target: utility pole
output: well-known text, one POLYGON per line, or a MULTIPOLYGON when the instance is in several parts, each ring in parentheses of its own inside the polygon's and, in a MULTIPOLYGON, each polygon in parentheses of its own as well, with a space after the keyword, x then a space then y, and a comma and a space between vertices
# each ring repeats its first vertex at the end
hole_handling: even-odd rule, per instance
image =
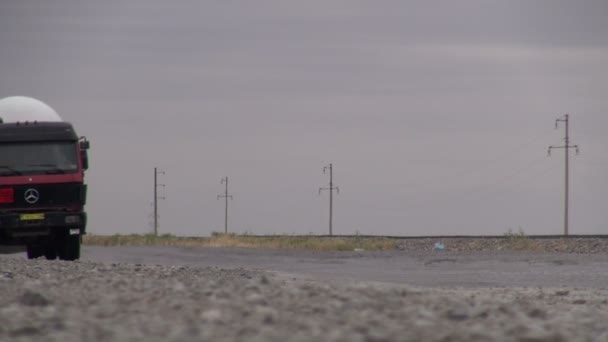
POLYGON ((225 199, 225 234, 229 233, 228 232, 228 201, 229 197, 232 201, 233 197, 232 196, 228 194, 228 177, 225 177, 221 179, 221 184, 225 184, 225 191, 224 195, 218 195, 217 197, 218 201, 221 197, 225 199))
POLYGON ((324 167, 323 170, 324 175, 328 169, 329 171, 329 187, 325 188, 319 188, 319 195, 321 194, 322 190, 329 190, 330 197, 329 206, 329 235, 332 236, 333 234, 332 226, 333 216, 333 192, 335 189, 339 195, 339 189, 338 187, 334 187, 333 182, 333 165, 330 163, 329 165, 324 167))
POLYGON ((564 145, 560 146, 549 146, 548 151, 548 155, 550 155, 552 149, 564 149, 565 153, 565 180, 564 203, 564 236, 568 236, 569 232, 569 150, 574 148, 577 155, 579 151, 578 145, 570 145, 569 130, 569 114, 565 114, 563 117, 556 119, 555 123, 555 127, 557 130, 559 122, 564 122, 565 126, 565 134, 564 145))
POLYGON ((165 184, 158 184, 158 183, 157 179, 159 174, 165 175, 165 171, 159 171, 155 166, 154 171, 154 235, 158 237, 158 201, 159 199, 163 199, 164 201, 165 197, 163 196, 159 197, 158 194, 158 187, 165 187, 165 184))

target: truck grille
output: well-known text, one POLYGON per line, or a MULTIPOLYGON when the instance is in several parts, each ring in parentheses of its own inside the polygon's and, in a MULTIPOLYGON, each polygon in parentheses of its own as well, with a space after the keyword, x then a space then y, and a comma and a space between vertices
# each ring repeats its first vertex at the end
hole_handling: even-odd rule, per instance
POLYGON ((12 186, 14 189, 14 202, 7 204, 0 204, 0 210, 5 212, 16 210, 31 210, 44 211, 45 209, 57 211, 58 207, 81 206, 85 204, 86 198, 86 185, 77 183, 64 183, 62 184, 34 184, 18 185, 12 186))

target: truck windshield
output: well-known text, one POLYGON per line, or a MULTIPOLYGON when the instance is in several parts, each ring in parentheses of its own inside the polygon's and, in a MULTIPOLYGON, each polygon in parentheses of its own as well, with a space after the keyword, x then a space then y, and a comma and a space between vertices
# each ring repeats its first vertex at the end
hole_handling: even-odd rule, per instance
POLYGON ((16 143, 0 144, 0 176, 6 176, 32 174, 51 174, 72 173, 78 170, 77 148, 75 142, 38 142, 36 143, 16 143))

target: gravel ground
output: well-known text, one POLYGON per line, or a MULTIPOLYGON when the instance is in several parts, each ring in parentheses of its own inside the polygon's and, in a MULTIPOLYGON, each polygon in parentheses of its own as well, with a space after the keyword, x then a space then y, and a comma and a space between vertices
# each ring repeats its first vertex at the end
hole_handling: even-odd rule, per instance
POLYGON ((513 235, 507 238, 445 238, 403 239, 399 241, 398 248, 401 250, 417 252, 428 251, 432 251, 435 243, 440 242, 445 245, 445 251, 460 252, 499 251, 509 251, 507 250, 553 253, 597 254, 604 254, 608 253, 608 239, 596 238, 529 238, 525 236, 513 235))
POLYGON ((131 264, 105 264, 87 261, 72 262, 37 260, 0 256, 0 341, 198 341, 202 340, 219 341, 469 341, 608 341, 608 293, 605 289, 537 288, 435 289, 365 282, 356 283, 307 281, 275 276, 263 272, 240 269, 203 268, 131 264))

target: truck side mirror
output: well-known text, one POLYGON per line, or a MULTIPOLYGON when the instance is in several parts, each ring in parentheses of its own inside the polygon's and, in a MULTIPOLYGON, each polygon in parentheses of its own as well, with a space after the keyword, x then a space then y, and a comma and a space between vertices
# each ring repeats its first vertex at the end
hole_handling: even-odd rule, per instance
POLYGON ((90 148, 90 144, 86 137, 81 137, 79 143, 82 165, 83 170, 87 170, 89 166, 89 163, 87 150, 90 148))
POLYGON ((81 159, 82 165, 83 170, 87 170, 89 166, 88 154, 86 150, 82 150, 80 151, 81 155, 81 159))

